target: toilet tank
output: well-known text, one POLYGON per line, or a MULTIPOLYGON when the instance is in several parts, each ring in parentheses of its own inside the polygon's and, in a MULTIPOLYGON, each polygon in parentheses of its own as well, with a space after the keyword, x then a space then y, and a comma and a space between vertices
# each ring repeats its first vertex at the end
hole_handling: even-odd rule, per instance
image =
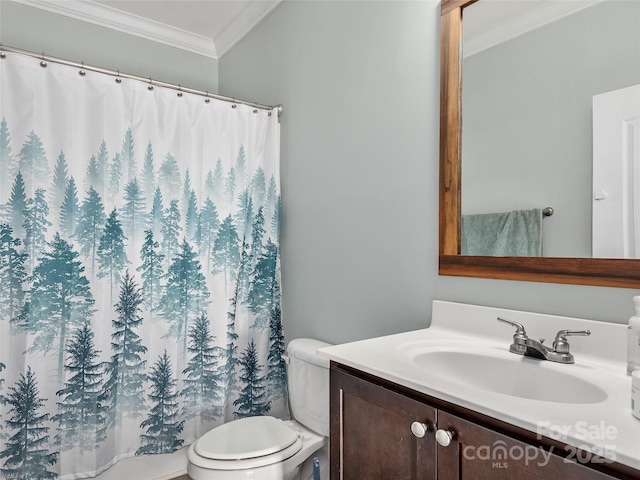
POLYGON ((290 341, 287 350, 289 359, 288 370, 288 380, 289 400, 292 417, 298 422, 317 433, 325 436, 329 436, 329 360, 318 356, 315 350, 331 345, 320 341, 311 339, 295 339, 290 341))

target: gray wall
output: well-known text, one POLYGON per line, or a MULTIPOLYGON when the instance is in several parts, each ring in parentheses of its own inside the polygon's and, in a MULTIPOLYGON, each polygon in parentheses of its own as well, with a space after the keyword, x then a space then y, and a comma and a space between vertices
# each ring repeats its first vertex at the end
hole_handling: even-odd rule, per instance
POLYGON ((283 103, 282 130, 282 265, 284 329, 288 338, 306 335, 335 342, 426 326, 437 277, 437 239, 438 77, 439 50, 437 41, 439 6, 437 2, 293 2, 282 3, 248 36, 220 60, 220 86, 225 95, 254 97, 269 103, 283 103))
MULTIPOLYGON (((556 213, 543 221, 544 256, 591 257, 592 195, 592 99, 594 95, 626 87, 640 83, 640 2, 608 1, 579 12, 465 59, 463 93, 463 213, 485 213, 552 206, 556 213)), ((470 18, 481 3, 469 7, 466 18, 470 18)))
MULTIPOLYGON (((282 103, 285 108, 282 122, 282 259, 284 328, 288 339, 307 335, 335 343, 418 328, 430 321, 430 301, 437 299, 620 322, 633 315, 632 295, 640 293, 634 290, 448 277, 437 276, 438 226, 439 3, 435 1, 402 2, 304 2, 286 1, 220 60, 220 94, 254 98, 265 103, 282 103)), ((547 336, 555 332, 538 332, 547 336)))
POLYGON ((72 61, 114 70, 171 83, 180 84, 193 88, 218 93, 218 64, 217 60, 194 54, 165 45, 84 22, 4 0, 0 0, 0 43, 13 47, 38 52, 72 61))

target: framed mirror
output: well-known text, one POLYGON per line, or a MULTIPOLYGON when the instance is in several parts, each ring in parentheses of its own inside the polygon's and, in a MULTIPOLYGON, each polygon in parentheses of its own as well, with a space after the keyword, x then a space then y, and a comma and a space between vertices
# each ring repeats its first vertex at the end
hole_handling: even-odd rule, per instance
MULTIPOLYGON (((462 87, 464 75, 463 66, 463 23, 464 11, 478 0, 443 0, 441 10, 441 112, 440 151, 439 274, 446 275, 544 282, 635 288, 640 287, 640 260, 621 258, 593 258, 583 252, 567 253, 560 251, 560 255, 528 257, 522 256, 495 256, 461 255, 461 229, 464 198, 470 195, 468 189, 463 196, 463 176, 464 160, 462 127, 463 119, 463 94, 462 87)), ((563 213, 566 222, 568 211, 563 207, 558 218, 552 218, 556 223, 561 222, 563 213)), ((482 187, 484 192, 499 189, 500 185, 482 187)), ((487 61, 480 55, 474 55, 476 63, 487 61)), ((588 203, 592 193, 590 184, 586 194, 588 203)), ((555 205, 539 203, 540 208, 555 205)), ((587 220, 591 221, 591 205, 587 220)), ((573 58, 568 58, 566 63, 571 64, 573 58)), ((526 55, 522 55, 521 60, 527 61, 526 55)), ((479 4, 466 12, 471 12, 479 4)), ((465 136, 465 146, 469 142, 465 136)), ((547 175, 555 175, 551 170, 547 175)), ((592 172, 587 172, 590 180, 592 172)), ((591 144, 588 149, 590 158, 591 144)), ((589 167, 592 161, 588 157, 589 167)), ((516 81, 512 84, 525 83, 516 81)), ((504 4, 509 2, 493 2, 504 4)), ((589 123, 591 120, 589 107, 589 123)), ((555 88, 551 93, 557 93, 555 88)), ((566 243, 576 243, 572 240, 566 243)))

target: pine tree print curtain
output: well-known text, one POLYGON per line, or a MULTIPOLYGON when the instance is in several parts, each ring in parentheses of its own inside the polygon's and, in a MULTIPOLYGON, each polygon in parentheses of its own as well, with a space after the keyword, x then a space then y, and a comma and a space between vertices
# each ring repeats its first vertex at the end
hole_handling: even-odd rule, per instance
POLYGON ((74 68, 53 63, 45 67, 31 57, 7 52, 0 67, 0 477, 10 479, 81 478, 94 475, 125 456, 169 453, 187 445, 212 427, 235 418, 263 414, 288 417, 280 308, 280 279, 278 233, 279 205, 279 129, 277 114, 187 94, 91 72, 82 75, 74 68))

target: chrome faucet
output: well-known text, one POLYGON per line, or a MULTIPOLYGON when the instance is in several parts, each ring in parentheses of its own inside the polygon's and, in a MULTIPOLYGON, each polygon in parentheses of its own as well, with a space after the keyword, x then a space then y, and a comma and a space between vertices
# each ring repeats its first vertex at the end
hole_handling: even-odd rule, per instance
POLYGON ((544 345, 544 339, 536 340, 530 339, 527 335, 524 326, 517 322, 498 316, 497 320, 511 325, 515 327, 516 331, 513 337, 513 342, 510 346, 509 351, 516 354, 556 362, 568 364, 574 363, 574 358, 570 351, 570 346, 567 340, 567 336, 588 336, 592 333, 588 330, 573 331, 569 330, 559 330, 551 347, 544 345))

